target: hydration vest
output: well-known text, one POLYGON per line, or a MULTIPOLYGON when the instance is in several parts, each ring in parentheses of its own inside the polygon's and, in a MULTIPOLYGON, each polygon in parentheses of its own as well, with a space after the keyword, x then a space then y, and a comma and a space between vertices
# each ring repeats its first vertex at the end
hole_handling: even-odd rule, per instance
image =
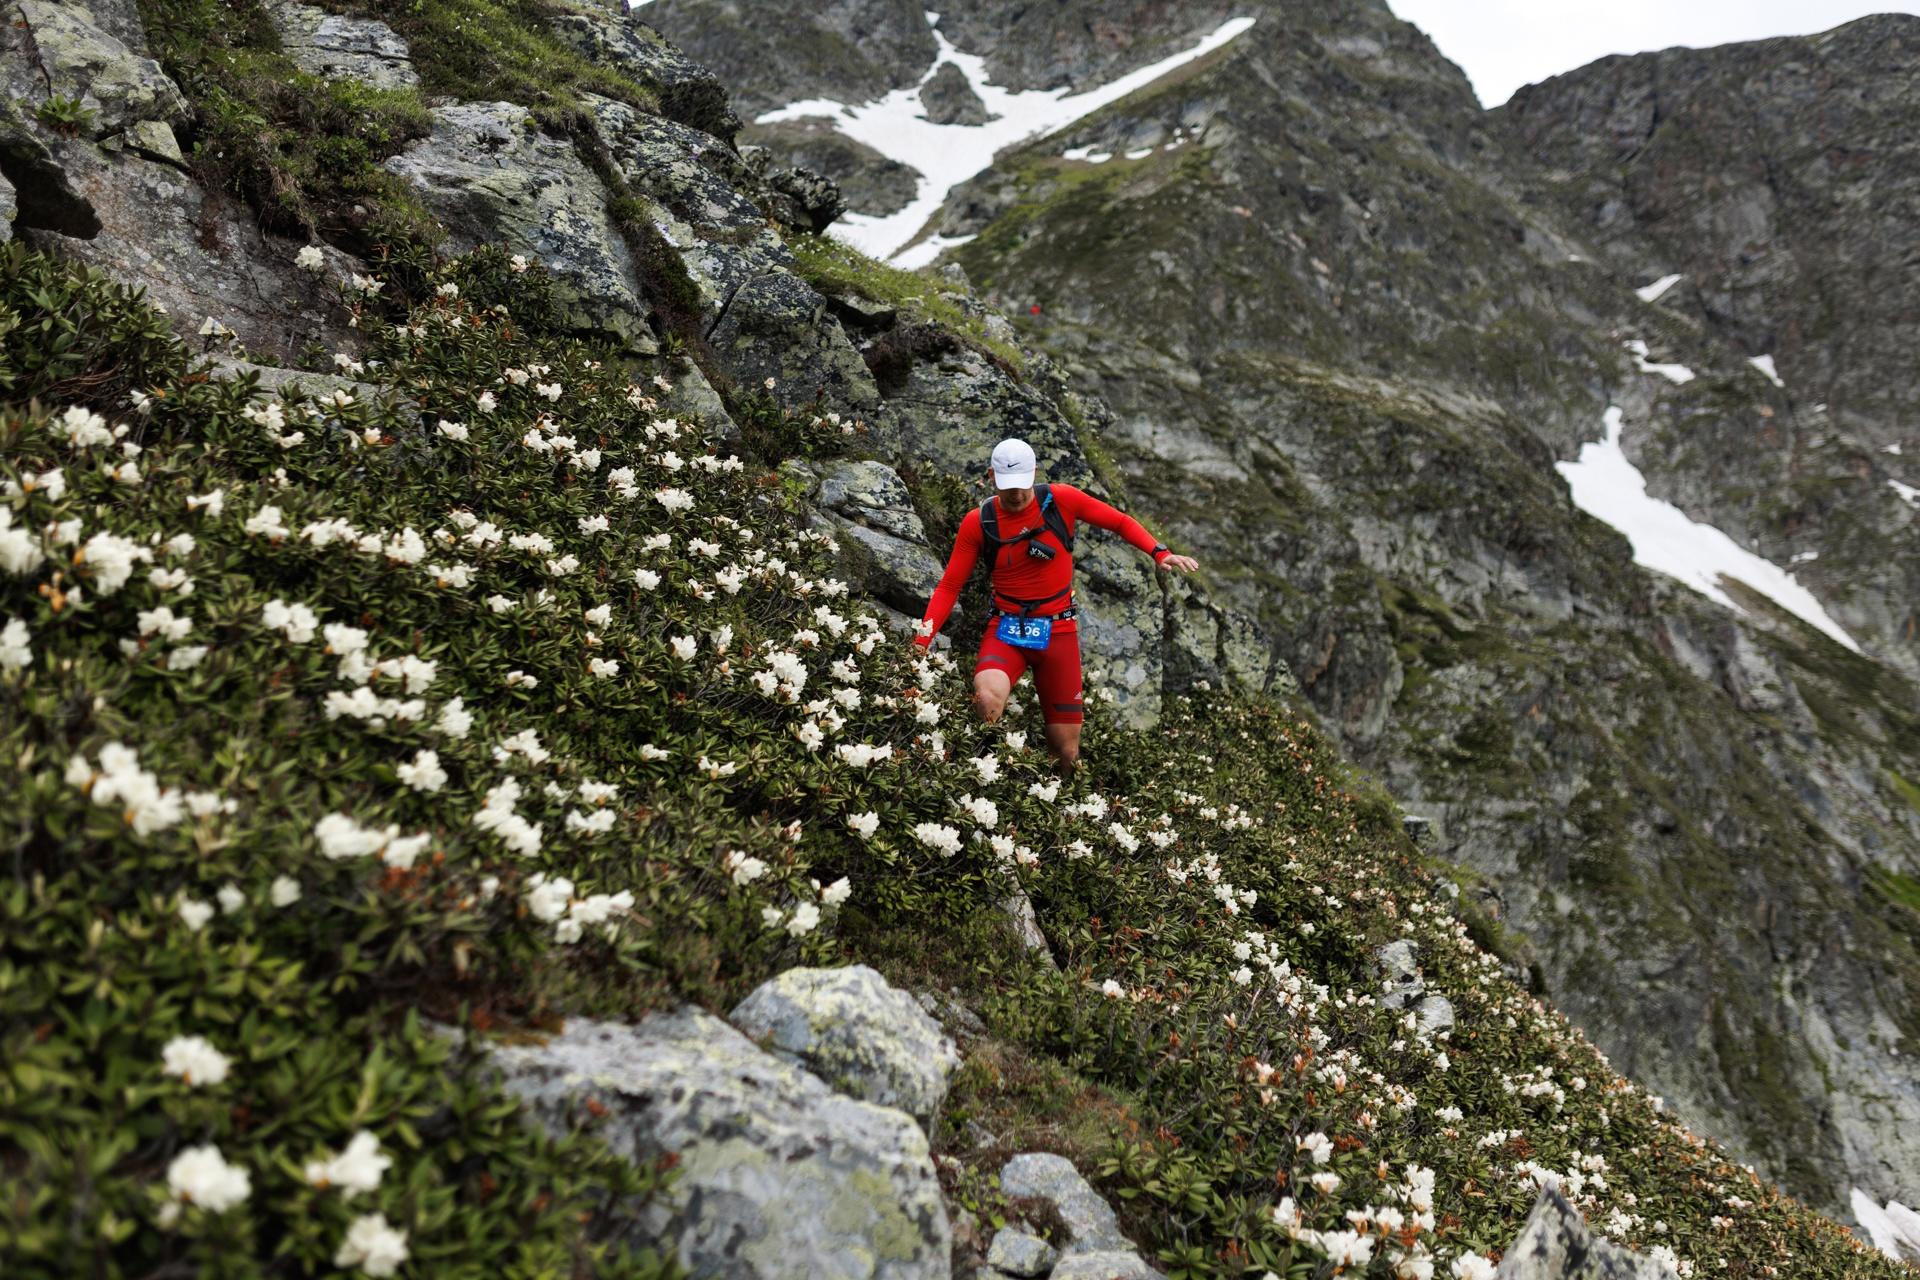
MULTIPOLYGON (((1000 550, 1005 546, 1016 545, 1035 539, 1043 533, 1052 533, 1070 558, 1075 544, 1075 535, 1064 514, 1053 500, 1050 485, 1040 485, 1035 488, 1035 497, 1041 508, 1041 524, 1005 540, 998 535, 997 498, 989 498, 980 509, 980 524, 983 540, 987 547, 990 580, 1000 550)), ((1071 594, 1072 586, 1070 580, 1067 586, 1048 596, 1035 600, 1024 600, 996 593, 1021 606, 1018 616, 1027 616, 1035 608, 1071 594)), ((1054 616, 1064 618, 1072 616, 1074 610, 1070 608, 1054 616)), ((995 613, 1006 613, 996 607, 995 613)))

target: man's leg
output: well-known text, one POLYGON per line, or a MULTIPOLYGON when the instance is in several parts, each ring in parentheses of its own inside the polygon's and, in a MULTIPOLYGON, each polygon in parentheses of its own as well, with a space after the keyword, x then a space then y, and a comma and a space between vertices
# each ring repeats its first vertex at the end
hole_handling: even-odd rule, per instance
POLYGON ((1078 722, 1068 723, 1046 723, 1045 734, 1049 751, 1063 773, 1070 773, 1076 768, 1079 757, 1082 724, 1078 722))
POLYGON ((1070 774, 1078 763, 1083 715, 1081 662, 1077 632, 1055 632, 1048 647, 1034 658, 1035 685, 1045 721, 1045 735, 1049 751, 1062 771, 1070 774))
POLYGON ((978 713, 984 722, 990 724, 997 722, 1004 712, 1011 690, 1011 680, 1006 671, 997 667, 984 667, 976 670, 974 677, 974 702, 978 713))
POLYGON ((1013 686, 1027 667, 1027 658, 1024 652, 999 640, 990 627, 980 646, 974 676, 974 701, 977 712, 985 723, 995 724, 1003 714, 1013 686))

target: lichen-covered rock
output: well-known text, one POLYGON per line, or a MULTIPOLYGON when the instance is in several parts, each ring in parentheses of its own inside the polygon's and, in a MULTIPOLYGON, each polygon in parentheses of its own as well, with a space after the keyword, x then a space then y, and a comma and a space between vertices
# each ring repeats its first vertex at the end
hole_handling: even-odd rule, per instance
POLYGON ((20 0, 16 11, 30 36, 50 95, 78 100, 94 112, 93 137, 106 137, 139 120, 184 120, 189 112, 183 95, 156 61, 135 51, 96 21, 90 9, 83 5, 42 0, 20 0))
POLYGON ((1406 939, 1398 939, 1379 948, 1375 955, 1375 970, 1379 985, 1381 1006, 1397 1010, 1424 995, 1425 985, 1418 968, 1414 943, 1406 939))
POLYGON ((420 83, 405 42, 389 26, 377 20, 338 14, 292 0, 282 0, 267 6, 266 13, 278 33, 283 51, 303 70, 329 80, 356 80, 377 88, 410 88, 420 83))
POLYGON ((1027 952, 1050 966, 1058 967, 1044 933, 1040 926, 1031 899, 1024 890, 1016 889, 1001 901, 1001 909, 1008 919, 1018 940, 1027 952))
POLYGON ((1505 1251, 1498 1272, 1499 1280, 1673 1280, 1675 1270, 1659 1260, 1638 1255, 1591 1232, 1581 1215, 1553 1188, 1543 1190, 1519 1238, 1505 1251))
MULTIPOLYGON (((17 221, 20 229, 37 228, 86 239, 100 232, 100 222, 87 200, 74 189, 64 169, 22 113, 18 102, 10 96, 0 98, 0 164, 17 184, 13 189, 14 205, 8 211, 8 221, 17 221)), ((0 32, 0 69, 10 80, 15 72, 24 71, 26 59, 10 40, 11 33, 0 32)))
POLYGON ((488 1049, 506 1088, 528 1104, 537 1120, 558 1132, 568 1130, 589 1100, 599 1108, 596 1132, 614 1152, 639 1162, 676 1155, 676 1181, 639 1211, 631 1236, 671 1254, 694 1275, 744 1280, 806 1280, 827 1275, 855 1280, 945 1280, 949 1272, 949 1223, 924 1134, 908 1115, 837 1094, 810 1074, 764 1052, 725 1022, 689 1007, 626 1026, 575 1019, 563 1034, 541 1044, 495 1046, 488 1049))
POLYGON ((120 138, 126 147, 147 158, 184 168, 186 160, 171 125, 161 120, 146 120, 131 124, 120 138))
POLYGON ((746 384, 774 378, 783 401, 800 404, 817 398, 832 406, 862 410, 875 406, 879 397, 869 369, 847 339, 822 296, 796 276, 780 270, 749 279, 735 290, 706 337, 732 376, 746 384))
POLYGON ((17 209, 17 197, 12 183, 5 178, 4 174, 0 174, 0 243, 4 243, 13 237, 12 223, 17 209))
POLYGON ((665 40, 655 29, 631 14, 623 0, 603 4, 590 0, 574 0, 567 11, 555 15, 551 25, 560 38, 589 59, 619 71, 655 94, 664 116, 729 143, 742 126, 729 102, 726 88, 715 75, 665 40))
POLYGON ((1001 1168, 1001 1190, 1011 1198, 1038 1198, 1054 1206, 1067 1230, 1068 1238, 1061 1247, 1064 1255, 1130 1252, 1133 1246, 1120 1231, 1115 1214, 1065 1157, 1050 1153, 1027 1153, 1014 1156, 1001 1168))
POLYGON ((748 127, 741 136, 770 153, 769 170, 781 164, 823 175, 834 183, 848 207, 864 214, 882 216, 904 209, 914 198, 921 178, 912 168, 840 133, 828 119, 806 118, 748 127))
POLYGON ((426 205, 448 230, 452 247, 462 251, 490 241, 539 259, 548 267, 570 322, 581 328, 609 332, 638 352, 652 352, 656 346, 643 320, 650 309, 641 297, 631 255, 609 216, 605 189, 568 139, 542 133, 528 108, 505 102, 447 104, 433 110, 433 132, 385 162, 385 168, 412 183, 426 205))
POLYGON ((250 376, 255 379, 254 398, 258 400, 299 398, 324 398, 343 393, 363 402, 375 403, 398 399, 401 393, 391 385, 369 383, 336 375, 260 364, 224 356, 215 356, 211 362, 213 377, 223 380, 235 380, 250 376))
POLYGON ((870 460, 851 460, 828 464, 817 489, 817 502, 827 510, 909 540, 925 542, 925 530, 913 507, 910 493, 896 471, 882 463, 870 460))
POLYGON ((767 188, 782 202, 782 221, 801 230, 822 233, 846 211, 846 201, 837 185, 832 179, 803 167, 785 167, 771 170, 766 177, 767 188))
POLYGON ((1045 1276, 1058 1258, 1058 1251, 1043 1239, 1027 1232, 1012 1228, 1005 1228, 996 1233, 988 1250, 986 1261, 988 1266, 1010 1276, 1027 1278, 1045 1276))
POLYGON ((357 349, 358 339, 328 286, 293 264, 301 244, 265 234, 251 212, 217 191, 202 187, 179 168, 126 150, 111 154, 83 139, 55 139, 50 154, 61 182, 24 188, 16 228, 34 228, 24 236, 36 246, 94 266, 146 291, 149 299, 172 315, 176 331, 188 336, 209 316, 231 328, 248 350, 271 360, 288 361, 315 344, 337 352, 357 349))
POLYGON ((1050 1272, 1050 1280, 1164 1280, 1163 1274, 1152 1267, 1131 1250, 1102 1250, 1068 1255, 1050 1272))
POLYGON ((995 118, 987 109, 959 66, 952 62, 943 62, 932 77, 920 86, 919 95, 925 117, 936 124, 983 125, 995 118))
POLYGON ((848 1095, 908 1112, 924 1126, 930 1125, 946 1093, 949 1078, 960 1062, 957 1050, 936 1021, 929 1017, 910 994, 894 987, 867 965, 838 968, 792 968, 763 983, 732 1011, 731 1020, 747 1034, 766 1042, 771 1052, 808 1070, 848 1095))

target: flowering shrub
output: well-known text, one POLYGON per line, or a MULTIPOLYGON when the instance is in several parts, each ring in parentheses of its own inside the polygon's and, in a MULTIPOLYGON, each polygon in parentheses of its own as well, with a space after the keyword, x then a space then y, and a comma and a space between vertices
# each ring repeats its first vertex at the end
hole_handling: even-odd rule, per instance
MULTIPOLYGON (((1030 712, 992 730, 974 724, 953 662, 914 651, 832 576, 832 544, 705 424, 664 415, 655 378, 515 319, 523 267, 484 253, 444 266, 411 312, 355 285, 368 352, 345 363, 399 395, 265 401, 249 382, 210 380, 112 285, 9 250, 32 289, 5 284, 0 370, 17 370, 0 420, 0 781, 11 798, 0 909, 0 1229, 19 1274, 66 1274, 82 1248, 101 1273, 669 1274, 662 1260, 615 1242, 637 1204, 672 1176, 609 1157, 588 1114, 559 1141, 528 1127, 487 1076, 472 1033, 537 1034, 570 1013, 629 1018, 688 999, 721 1009, 781 967, 864 958, 968 987, 999 1038, 1102 1091, 1115 1121, 1099 1172, 1172 1275, 1482 1275, 1547 1180, 1627 1243, 1669 1251, 1682 1274, 1891 1274, 1666 1117, 1563 1022, 1520 992, 1349 794, 1312 731, 1275 707, 1222 698, 1183 704, 1150 736, 1091 727, 1088 771, 1065 783, 1048 771, 1030 712), (1459 1018, 1449 1032, 1378 1005, 1368 972, 1373 947, 1404 936, 1459 1018), (1038 967, 999 931, 999 903, 1018 885, 1031 895, 1063 967, 1038 967), (55 376, 30 354, 52 316, 84 333, 127 332, 137 363, 105 341, 55 376)), ((963 1083, 940 1141, 951 1152, 970 1098, 963 1083)), ((809 418, 801 434, 846 441, 843 425, 809 418)))

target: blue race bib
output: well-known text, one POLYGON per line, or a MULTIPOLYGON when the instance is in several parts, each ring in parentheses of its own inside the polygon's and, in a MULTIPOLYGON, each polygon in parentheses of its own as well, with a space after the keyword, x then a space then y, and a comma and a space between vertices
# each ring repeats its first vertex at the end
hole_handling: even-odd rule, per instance
POLYGON ((1044 650, 1049 646, 1053 620, 1049 617, 1021 617, 1004 615, 999 618, 996 635, 1001 641, 1014 647, 1035 650, 1044 650))

